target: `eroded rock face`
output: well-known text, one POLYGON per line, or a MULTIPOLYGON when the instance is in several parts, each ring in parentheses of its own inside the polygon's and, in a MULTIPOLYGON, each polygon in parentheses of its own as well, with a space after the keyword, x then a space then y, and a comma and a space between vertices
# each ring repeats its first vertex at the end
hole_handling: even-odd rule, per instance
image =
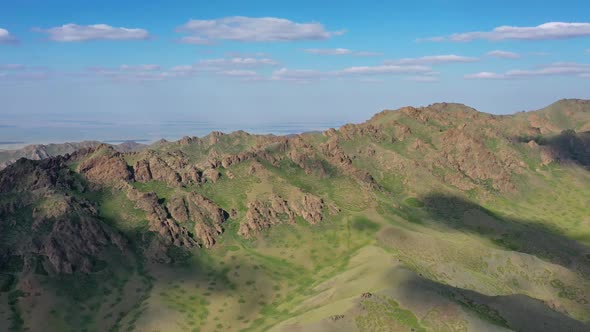
POLYGON ((245 219, 240 225, 239 232, 240 236, 249 237, 256 233, 273 225, 285 222, 295 223, 297 217, 301 217, 311 224, 317 224, 323 220, 325 214, 334 214, 340 212, 337 208, 327 205, 322 198, 317 197, 310 194, 303 194, 300 199, 292 202, 288 202, 280 196, 275 194, 265 201, 257 200, 249 203, 245 219))
POLYGON ((212 201, 197 193, 192 192, 185 195, 174 196, 167 205, 171 215, 174 219, 182 223, 190 221, 195 223, 194 230, 195 236, 199 243, 208 248, 214 245, 216 241, 215 238, 223 232, 222 225, 228 217, 228 213, 222 209, 212 201))
POLYGON ((190 165, 185 168, 184 173, 182 176, 183 182, 183 184, 197 184, 202 183, 203 179, 203 172, 193 165, 190 165))
POLYGON ((61 157, 41 161, 21 160, 0 173, 0 194, 10 193, 13 200, 4 200, 0 206, 0 232, 19 239, 7 249, 0 244, 0 257, 6 249, 13 255, 22 257, 25 261, 33 256, 47 258, 46 268, 51 273, 71 273, 76 272, 89 273, 93 271, 96 261, 106 247, 116 247, 122 255, 127 250, 127 244, 123 236, 99 219, 95 207, 87 200, 68 195, 72 191, 85 191, 84 186, 72 172, 65 163, 65 158, 61 157), (24 230, 14 226, 18 223, 25 223, 32 221, 30 228, 24 230))
POLYGON ((189 221, 189 216, 187 207, 185 201, 184 197, 180 196, 174 196, 168 201, 167 206, 168 210, 172 218, 180 222, 185 222, 189 221))
POLYGON ((280 222, 277 211, 276 213, 269 204, 258 200, 248 203, 248 210, 244 221, 240 225, 238 234, 245 237, 249 237, 253 234, 280 222))
POLYGON ((346 154, 343 150, 341 146, 341 142, 339 140, 337 136, 332 136, 328 141, 320 146, 323 153, 332 163, 340 166, 346 168, 352 166, 352 158, 346 154))
POLYGON ((492 180, 491 185, 498 190, 505 191, 510 191, 514 189, 514 185, 511 180, 513 172, 519 173, 524 165, 516 156, 510 153, 495 153, 485 146, 481 139, 468 132, 463 129, 453 129, 444 133, 440 150, 435 160, 435 164, 441 167, 450 167, 465 175, 474 181, 481 181, 492 180))
POLYGON ((169 152, 161 156, 153 151, 149 151, 144 158, 137 161, 133 167, 135 180, 139 182, 147 182, 152 180, 161 181, 172 187, 177 187, 200 183, 204 180, 202 171, 195 165, 189 163, 185 155, 179 151, 169 152))
POLYGON ((213 183, 215 183, 220 179, 221 175, 216 169, 211 168, 204 170, 203 175, 204 179, 205 179, 212 182, 213 183))
POLYGON ((91 182, 100 185, 112 184, 121 181, 129 181, 132 177, 131 173, 125 161, 120 153, 114 151, 111 147, 102 146, 96 149, 95 155, 94 155, 82 162, 79 166, 78 171, 86 177, 91 182))
POLYGON ((80 188, 81 184, 74 176, 67 166, 63 157, 58 157, 39 161, 34 161, 22 158, 8 167, 0 173, 0 193, 19 192, 34 192, 40 190, 50 189, 54 190, 74 188, 80 188))
POLYGON ((59 219, 55 222, 51 231, 42 243, 39 243, 37 248, 39 254, 46 256, 57 273, 71 273, 78 271, 85 273, 89 273, 93 271, 94 261, 99 255, 103 248, 114 245, 123 253, 126 248, 126 241, 120 234, 116 232, 96 218, 83 215, 79 216, 75 222, 71 219, 71 215, 59 219))
POLYGON ((223 232, 222 224, 228 218, 228 213, 221 209, 217 204, 197 193, 189 193, 186 198, 186 201, 191 220, 195 222, 195 234, 203 244, 207 248, 214 245, 216 236, 223 232))
POLYGON ((73 143, 51 144, 44 145, 42 144, 29 145, 19 149, 13 150, 4 150, 0 151, 0 171, 21 158, 26 158, 32 160, 40 160, 52 157, 63 156, 67 154, 72 153, 80 149, 91 148, 101 145, 101 142, 91 141, 82 141, 84 142, 73 143))
POLYGON ((135 163, 134 170, 134 177, 136 181, 141 182, 146 182, 152 180, 153 178, 150 167, 150 165, 149 161, 145 160, 140 160, 135 163))
POLYGON ((146 193, 141 192, 129 185, 126 186, 127 197, 137 205, 135 206, 145 212, 150 223, 150 230, 159 234, 167 244, 173 244, 180 247, 192 248, 198 245, 196 241, 192 238, 188 229, 179 224, 173 219, 168 217, 168 212, 159 203, 158 197, 154 192, 146 193))
MULTIPOLYGON (((93 263, 89 257, 98 257, 105 247, 125 248, 125 242, 117 232, 101 221, 93 205, 72 192, 82 193, 94 188, 105 190, 124 190, 137 208, 145 211, 152 231, 158 234, 158 240, 149 242, 144 249, 165 262, 165 250, 173 245, 186 248, 213 246, 222 232, 228 216, 218 205, 200 194, 186 192, 195 186, 207 182, 208 189, 215 190, 222 173, 235 183, 252 178, 265 186, 263 194, 271 197, 243 203, 249 207, 245 213, 232 210, 232 218, 242 218, 238 233, 247 237, 278 223, 292 223, 301 218, 312 224, 320 223, 330 214, 339 212, 329 201, 302 191, 283 174, 274 173, 269 165, 281 166, 280 161, 291 161, 314 178, 344 176, 354 179, 364 194, 383 189, 373 178, 372 173, 381 181, 392 174, 400 175, 399 185, 409 190, 413 184, 422 185, 426 180, 417 178, 424 175, 438 187, 453 186, 465 191, 474 190, 479 193, 514 190, 513 175, 526 171, 522 152, 512 144, 520 144, 532 157, 530 163, 541 165, 571 159, 577 133, 566 135, 560 143, 566 150, 556 151, 551 147, 532 140, 527 143, 510 141, 514 133, 532 136, 562 131, 546 114, 532 115, 512 124, 515 129, 507 129, 501 125, 513 120, 478 113, 462 105, 441 103, 421 108, 408 107, 395 112, 386 110, 364 124, 343 126, 340 130, 331 129, 320 135, 297 135, 285 137, 213 133, 204 138, 186 137, 175 143, 159 142, 149 151, 123 154, 107 146, 93 146, 67 156, 40 161, 20 160, 0 174, 0 194, 7 193, 0 201, 0 235, 15 226, 18 219, 14 216, 29 208, 34 241, 24 242, 17 250, 17 254, 34 253, 46 257, 56 272, 92 271, 93 263), (155 193, 141 193, 129 184, 133 182, 161 181, 174 193, 165 205, 155 193), (285 197, 267 194, 279 189, 285 197), (69 168, 78 163, 79 176, 69 168), (281 188, 275 187, 275 179, 281 181, 281 188), (136 161, 131 169, 126 160, 136 161), (244 169, 236 167, 241 163, 248 163, 244 169)), ((584 143, 580 152, 583 158, 578 163, 588 163, 588 144, 584 143)), ((40 149, 29 156, 35 159, 48 158, 49 154, 40 149)), ((577 116, 569 110, 567 117, 577 116)))
POLYGON ((362 184, 376 189, 378 186, 371 174, 368 171, 359 169, 353 165, 353 160, 356 156, 351 156, 344 152, 341 139, 337 136, 331 136, 326 143, 320 145, 320 149, 330 164, 335 166, 341 173, 352 177, 359 181, 362 184))
POLYGON ((343 137, 344 138, 350 140, 358 138, 368 138, 375 142, 388 143, 392 143, 396 141, 395 137, 383 129, 383 126, 373 124, 368 122, 361 124, 348 124, 341 127, 340 131, 343 137))
POLYGON ((178 186, 181 182, 181 177, 175 170, 159 157, 150 157, 152 158, 137 161, 134 167, 135 177, 136 181, 145 182, 152 180, 162 181, 171 186, 178 186))

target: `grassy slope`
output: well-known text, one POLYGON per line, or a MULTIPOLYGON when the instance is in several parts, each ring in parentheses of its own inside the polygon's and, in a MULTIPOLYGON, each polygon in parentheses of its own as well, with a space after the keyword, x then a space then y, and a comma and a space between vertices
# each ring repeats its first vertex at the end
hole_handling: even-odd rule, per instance
MULTIPOLYGON (((264 169, 252 176, 247 174, 252 162, 237 164, 221 172, 231 171, 235 178, 176 190, 158 181, 134 185, 141 191, 154 191, 165 201, 177 190, 195 190, 213 200, 226 210, 237 209, 237 218, 229 220, 218 244, 210 250, 198 249, 172 266, 136 262, 130 267, 120 269, 109 283, 92 280, 85 286, 75 279, 84 299, 76 301, 71 294, 44 295, 37 299, 31 296, 10 302, 10 293, 0 293, 0 325, 2 331, 21 318, 33 331, 40 328, 38 317, 52 330, 98 330, 106 323, 124 331, 259 331, 263 330, 308 331, 398 331, 467 331, 501 331, 507 329, 538 329, 577 327, 571 318, 584 321, 590 317, 589 249, 590 209, 585 198, 590 197, 590 173, 575 164, 540 166, 538 160, 528 160, 529 171, 519 176, 518 190, 508 194, 484 190, 465 193, 440 181, 433 173, 412 166, 411 161, 427 158, 421 151, 408 149, 417 137, 430 144, 438 144, 439 136, 417 121, 392 114, 378 119, 383 122, 394 119, 412 127, 413 135, 410 139, 391 143, 374 143, 360 139, 347 142, 343 147, 347 153, 354 154, 370 145, 377 151, 377 157, 371 159, 359 154, 352 165, 370 171, 384 191, 363 190, 355 180, 337 172, 328 178, 307 174, 293 163, 285 161, 277 168, 263 162, 264 169), (315 226, 301 220, 295 225, 277 225, 254 239, 244 239, 236 235, 238 222, 246 214, 246 202, 275 192, 287 197, 298 191, 310 192, 336 204, 342 211, 315 226), (105 287, 102 294, 91 291, 98 284, 105 287), (85 303, 83 309, 75 309, 72 303, 85 303), (520 295, 541 300, 540 304, 520 295), (52 305, 65 310, 49 310, 52 305), (368 291, 373 296, 361 298, 368 291)), ((104 220, 138 241, 147 224, 145 218, 121 192, 104 191, 89 198, 100 203, 99 213, 104 220)), ((254 145, 255 139, 247 136, 240 145, 226 136, 216 145, 180 147, 194 162, 202 162, 211 151, 236 153, 254 145)), ((491 138, 484 143, 492 149, 505 149, 508 142, 491 138)), ((321 135, 308 138, 316 143, 323 142, 321 135)), ((164 145, 163 150, 175 150, 178 146, 164 145)), ((450 168, 432 171, 450 174, 450 168)), ((526 152, 517 147, 516 151, 526 158, 526 152)))
MULTIPOLYGON (((155 312, 167 312, 170 317, 156 321, 139 319, 146 328, 159 328, 163 330, 197 328, 204 330, 262 330, 272 327, 290 329, 300 326, 325 330, 326 317, 349 312, 359 317, 359 295, 364 292, 377 292, 415 314, 417 324, 403 323, 405 313, 400 315, 400 330, 410 326, 429 329, 438 320, 433 318, 452 308, 452 318, 445 318, 449 329, 500 329, 507 324, 491 309, 473 308, 419 287, 414 291, 432 297, 435 305, 416 300, 404 293, 404 284, 414 278, 425 277, 438 283, 489 295, 524 294, 566 307, 571 316, 581 320, 587 318, 588 306, 567 298, 574 296, 586 299, 590 284, 572 270, 525 253, 509 250, 490 239, 441 225, 424 213, 419 200, 399 198, 408 214, 415 222, 411 223, 385 207, 363 210, 358 207, 372 205, 343 181, 342 186, 335 180, 329 187, 315 181, 298 183, 304 180, 293 174, 277 179, 277 171, 267 173, 268 179, 239 179, 248 164, 241 164, 230 170, 239 177, 198 189, 227 209, 235 206, 245 196, 256 196, 268 190, 268 182, 275 184, 274 191, 294 183, 315 193, 324 195, 346 207, 343 212, 321 225, 311 226, 302 222, 296 226, 280 225, 266 232, 256 240, 244 240, 229 232, 223 235, 221 245, 189 261, 186 274, 180 275, 175 268, 157 282, 149 302, 155 312), (205 256, 211 266, 201 269, 201 256, 205 256), (212 275, 209 270, 220 271, 212 275), (170 296, 177 293, 185 296, 170 296)), ((570 231, 563 236, 578 238, 588 229, 579 220, 588 213, 582 197, 590 190, 579 169, 548 169, 554 182, 535 178, 538 188, 529 188, 533 199, 521 202, 500 197, 489 201, 488 208, 495 213, 508 216, 516 214, 540 224, 570 231), (556 208, 538 221, 535 207, 556 208), (563 191, 564 195, 549 195, 543 186, 552 186, 553 192, 563 191), (567 213, 559 209, 567 205, 567 213)), ((344 325, 356 330, 362 323, 329 322, 340 330, 344 325)), ((163 267, 156 265, 154 275, 163 267)), ((384 328, 392 322, 382 322, 384 328)))

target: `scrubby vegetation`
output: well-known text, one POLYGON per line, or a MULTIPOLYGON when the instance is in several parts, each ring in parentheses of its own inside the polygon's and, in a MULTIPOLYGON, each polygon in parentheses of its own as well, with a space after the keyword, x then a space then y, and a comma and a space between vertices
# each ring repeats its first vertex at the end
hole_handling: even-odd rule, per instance
POLYGON ((581 132, 590 122, 588 102, 565 100, 540 111, 502 117, 479 113, 463 105, 443 104, 381 112, 363 124, 344 126, 338 130, 287 137, 213 133, 203 138, 187 137, 177 142, 162 142, 135 153, 122 153, 101 145, 62 157, 34 161, 20 160, 0 173, 0 330, 89 331, 290 331, 309 330, 380 331, 462 331, 488 329, 531 330, 588 330, 590 311, 590 175, 586 161, 588 135, 581 132))

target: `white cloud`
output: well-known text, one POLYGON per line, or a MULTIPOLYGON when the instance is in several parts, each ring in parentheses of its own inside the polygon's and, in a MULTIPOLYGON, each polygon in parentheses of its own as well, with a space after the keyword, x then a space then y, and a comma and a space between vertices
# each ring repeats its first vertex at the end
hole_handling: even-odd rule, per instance
POLYGON ((307 82, 312 80, 321 79, 333 75, 332 73, 317 71, 318 70, 297 69, 291 70, 286 68, 282 68, 273 72, 271 78, 273 80, 293 81, 300 82, 307 82))
POLYGON ((62 26, 45 29, 35 29, 34 31, 48 34, 50 40, 61 42, 75 42, 97 40, 144 40, 150 37, 149 33, 143 29, 134 28, 114 27, 105 24, 87 25, 67 24, 62 26))
POLYGON ((244 80, 253 80, 264 79, 252 68, 258 68, 277 65, 277 61, 267 58, 228 58, 210 59, 202 60, 192 65, 180 65, 164 69, 155 64, 129 65, 121 65, 117 67, 90 67, 85 74, 80 76, 91 76, 108 78, 119 81, 152 81, 179 78, 195 77, 198 74, 209 74, 240 78, 244 80))
POLYGON ((263 52, 238 52, 232 51, 234 52, 226 52, 225 55, 226 57, 235 58, 252 58, 250 57, 259 58, 268 58, 270 54, 263 52))
POLYGON ((196 71, 196 69, 194 66, 190 65, 179 65, 171 68, 171 71, 176 72, 181 72, 196 71))
POLYGON ((320 55, 348 55, 353 53, 353 51, 352 50, 343 48, 325 49, 311 48, 313 49, 306 49, 304 50, 306 53, 320 55))
POLYGON ((349 49, 343 48, 324 49, 316 48, 312 48, 310 49, 306 49, 304 50, 306 53, 318 55, 342 55, 365 56, 379 56, 383 54, 376 52, 360 51, 354 51, 349 49))
POLYGON ((161 69, 162 68, 158 65, 154 64, 132 65, 125 65, 125 64, 118 67, 122 70, 127 71, 156 71, 161 69))
POLYGON ((543 66, 537 69, 529 70, 513 70, 506 72, 505 76, 512 77, 540 76, 553 75, 577 75, 586 73, 590 73, 590 64, 566 63, 556 63, 549 65, 543 66))
POLYGON ((229 76, 238 76, 242 77, 247 76, 254 76, 258 75, 258 73, 254 71, 248 70, 230 70, 226 71, 223 71, 219 73, 229 76))
POLYGON ((590 74, 590 64, 585 64, 561 62, 540 66, 534 69, 524 70, 517 69, 508 71, 504 73, 484 72, 473 74, 465 75, 465 79, 520 79, 529 77, 552 76, 569 76, 586 77, 586 75, 590 74))
POLYGON ((406 80, 417 82, 422 82, 427 83, 438 82, 439 80, 439 78, 435 76, 428 76, 424 75, 426 76, 415 76, 407 77, 406 80))
POLYGON ((446 41, 446 37, 440 36, 435 37, 419 38, 415 41, 420 42, 442 42, 446 41))
POLYGON ((345 68, 337 73, 344 75, 370 75, 393 74, 401 74, 424 73, 430 72, 432 71, 430 67, 424 66, 414 65, 410 66, 402 65, 382 65, 378 66, 361 66, 345 68))
POLYGON ((4 80, 13 81, 31 81, 44 80, 49 78, 53 75, 47 71, 30 71, 26 70, 24 71, 8 72, 0 73, 0 79, 4 80))
POLYGON ((478 72, 480 73, 469 74, 464 76, 464 78, 469 79, 504 79, 504 75, 492 72, 478 72))
POLYGON ((516 59, 520 58, 520 55, 516 53, 507 51, 498 50, 494 50, 487 53, 488 56, 500 58, 511 59, 516 59))
POLYGON ((243 76, 248 75, 247 72, 255 72, 250 69, 255 68, 260 68, 268 66, 274 66, 278 65, 278 62, 269 58, 249 58, 236 57, 232 58, 222 58, 201 60, 194 64, 190 65, 182 65, 174 66, 169 71, 178 75, 187 76, 194 75, 199 72, 213 72, 225 76, 243 76))
POLYGON ((228 71, 222 71, 217 73, 224 76, 226 76, 233 77, 243 79, 241 80, 246 80, 250 81, 255 80, 262 80, 264 79, 258 72, 250 70, 226 70, 228 71))
POLYGON ((444 41, 463 42, 467 42, 480 39, 493 41, 508 40, 545 40, 566 39, 580 37, 586 37, 590 36, 590 23, 549 22, 537 26, 527 27, 503 26, 498 27, 490 31, 479 31, 463 33, 456 33, 449 36, 435 37, 421 39, 418 41, 434 41, 439 42, 444 41))
POLYGON ((0 76, 3 80, 26 81, 31 81, 47 79, 53 76, 56 74, 52 72, 45 67, 41 66, 33 66, 22 64, 17 64, 13 63, 11 64, 0 64, 0 76))
POLYGON ((196 73, 197 72, 215 71, 220 73, 240 69, 244 69, 259 68, 267 66, 275 66, 279 64, 277 61, 269 58, 254 58, 235 57, 231 58, 227 58, 209 59, 201 60, 192 65, 181 65, 170 68, 172 72, 196 73))
POLYGON ((0 29, 0 44, 14 44, 18 42, 18 41, 8 30, 1 28, 0 29))
POLYGON ((416 58, 405 58, 397 60, 391 60, 384 62, 387 64, 410 65, 431 65, 453 63, 467 63, 479 61, 479 58, 460 56, 452 54, 448 55, 441 55, 427 56, 416 58))
POLYGON ((383 79, 371 78, 362 78, 358 81, 365 83, 380 83, 385 81, 383 79))
POLYGON ((260 18, 237 16, 228 17, 210 20, 190 20, 186 23, 178 28, 177 32, 189 34, 181 39, 182 42, 196 44, 208 44, 216 40, 226 40, 248 42, 263 42, 286 41, 309 40, 318 40, 327 39, 335 35, 343 34, 342 31, 331 32, 326 30, 322 24, 316 22, 310 23, 298 23, 283 18, 265 17, 260 18))
POLYGON ((295 81, 302 82, 308 82, 314 80, 319 80, 329 78, 354 77, 361 77, 361 79, 369 79, 368 76, 389 75, 403 75, 410 74, 431 75, 436 74, 429 66, 419 66, 415 65, 411 66, 401 65, 380 65, 378 66, 364 66, 350 67, 333 71, 324 71, 305 69, 290 69, 284 68, 274 71, 271 78, 273 80, 295 81))
POLYGON ((235 57, 233 58, 227 58, 211 59, 203 60, 199 61, 196 65, 198 67, 211 69, 215 69, 233 67, 250 67, 273 66, 278 65, 278 62, 272 59, 268 58, 251 58, 235 57))
POLYGON ((0 64, 0 70, 24 70, 28 67, 26 65, 22 64, 0 64))
POLYGON ((174 70, 174 68, 167 70, 162 70, 159 65, 148 64, 144 65, 123 65, 111 68, 107 67, 89 67, 85 73, 76 73, 74 77, 98 77, 107 78, 115 81, 136 82, 159 81, 175 78, 190 77, 195 75, 195 73, 189 70, 174 70))

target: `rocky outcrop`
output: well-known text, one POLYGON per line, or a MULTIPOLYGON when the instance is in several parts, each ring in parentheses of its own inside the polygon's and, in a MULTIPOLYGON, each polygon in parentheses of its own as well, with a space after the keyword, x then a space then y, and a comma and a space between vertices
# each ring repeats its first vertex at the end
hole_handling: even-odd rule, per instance
POLYGON ((301 195, 300 199, 289 202, 278 195, 274 194, 266 200, 256 200, 248 204, 248 208, 245 219, 241 224, 238 232, 241 236, 248 237, 272 226, 283 222, 295 223, 297 217, 301 217, 311 224, 317 224, 323 220, 325 214, 334 214, 340 211, 333 206, 326 204, 323 199, 309 194, 305 194, 301 195))
POLYGON ((492 188, 502 191, 513 191, 515 187, 512 181, 512 174, 520 172, 525 165, 514 153, 508 152, 496 153, 490 150, 484 143, 482 139, 470 133, 464 129, 450 129, 442 135, 439 150, 435 157, 434 165, 443 168, 450 168, 457 172, 464 175, 476 183, 480 183, 484 181, 491 181, 492 188))
MULTIPOLYGON (((46 270, 52 273, 61 273, 70 274, 75 272, 90 273, 96 270, 96 264, 104 250, 109 247, 117 249, 120 255, 124 255, 128 249, 127 242, 122 235, 99 219, 96 211, 88 202, 58 193, 45 192, 42 197, 50 202, 41 208, 34 208, 29 218, 34 221, 26 236, 18 236, 21 240, 16 246, 12 247, 13 253, 26 259, 34 255, 47 258, 46 270)), ((23 222, 4 218, 0 223, 11 222, 23 222)), ((43 202, 42 198, 37 197, 36 199, 43 202)), ((5 225, 0 225, 0 229, 5 225)), ((7 229, 6 232, 13 231, 7 229)))
POLYGON ((133 167, 135 180, 139 182, 157 181, 161 181, 172 187, 178 187, 190 185, 198 185, 204 181, 202 169, 189 162, 185 154, 180 151, 174 151, 163 154, 159 154, 154 151, 150 151, 142 155, 142 159, 137 160, 133 167))
MULTIPOLYGON (((249 203, 245 219, 240 225, 238 234, 244 237, 249 237, 253 234, 281 222, 281 217, 289 218, 288 216, 273 209, 272 203, 256 200, 249 203)), ((283 200, 280 198, 273 198, 271 201, 275 199, 283 200)))
POLYGON ((113 184, 122 181, 128 181, 133 177, 123 157, 119 152, 115 152, 111 147, 103 145, 98 147, 90 157, 83 161, 78 168, 78 172, 82 174, 92 183, 100 185, 104 185, 113 184))
POLYGON ((182 179, 176 170, 171 167, 162 159, 156 156, 152 156, 147 159, 138 160, 133 167, 135 175, 135 180, 139 182, 146 182, 152 180, 162 181, 171 186, 180 186, 182 179))
POLYGON ((203 182, 203 172, 193 165, 188 165, 184 170, 184 172, 181 177, 182 177, 183 184, 198 184, 203 182))
POLYGON ((150 164, 148 160, 140 160, 136 162, 134 168, 133 166, 135 180, 139 182, 146 182, 152 180, 153 178, 150 167, 150 164))
POLYGON ((216 241, 216 237, 223 232, 222 225, 228 217, 228 213, 222 209, 212 201, 197 193, 192 192, 183 195, 179 195, 171 198, 167 205, 168 210, 173 219, 181 223, 193 222, 195 237, 201 245, 208 248, 214 245, 216 241))
POLYGON ((340 128, 340 132, 344 138, 349 140, 353 139, 362 138, 368 138, 374 142, 387 143, 392 143, 396 141, 395 137, 383 129, 383 127, 379 125, 375 125, 369 122, 364 123, 356 125, 357 124, 349 124, 345 125, 340 128))
POLYGON ((13 150, 0 150, 0 170, 6 167, 21 158, 25 158, 33 160, 40 160, 52 157, 63 156, 85 148, 94 148, 102 144, 96 141, 84 141, 82 142, 72 143, 50 144, 45 145, 41 144, 29 145, 19 149, 13 150))
POLYGON ((352 158, 345 153, 341 146, 342 145, 340 141, 337 136, 333 136, 325 143, 320 145, 320 148, 323 154, 331 163, 344 168, 348 168, 352 166, 352 158))
MULTIPOLYGON (((105 248, 112 247, 118 249, 122 256, 128 247, 122 235, 101 221, 92 203, 84 199, 69 195, 70 192, 81 192, 87 190, 84 186, 68 167, 65 156, 40 161, 20 160, 0 173, 0 234, 9 234, 13 238, 20 239, 8 248, 12 254, 20 257, 25 261, 34 257, 47 257, 46 268, 50 273, 71 273, 75 272, 90 273, 96 269, 96 263, 105 248), (26 229, 16 223, 30 223, 26 229)), ((2 242, 0 246, 0 257, 5 249, 2 242)))
POLYGON ((137 208, 143 210, 148 218, 150 230, 159 234, 166 244, 172 244, 181 247, 191 248, 199 245, 192 237, 188 229, 187 229, 168 216, 166 209, 159 204, 158 196, 152 192, 147 193, 141 192, 129 185, 125 188, 128 198, 135 203, 137 208))
POLYGON ((119 249, 122 253, 126 251, 126 241, 120 234, 111 229, 95 217, 82 214, 78 214, 78 218, 73 218, 72 213, 57 219, 54 223, 50 233, 40 242, 33 243, 33 248, 37 249, 37 253, 43 256, 47 257, 52 266, 57 273, 72 273, 77 271, 85 273, 91 273, 94 269, 95 261, 105 247, 114 246, 119 249))
POLYGON ((0 193, 8 193, 12 192, 27 193, 48 190, 60 190, 75 189, 82 190, 82 185, 79 180, 68 167, 64 157, 58 157, 39 161, 35 161, 22 158, 8 167, 0 173, 0 193))
POLYGON ((324 177, 328 176, 330 170, 325 167, 327 166, 320 156, 318 154, 317 148, 309 142, 304 139, 300 134, 296 136, 290 137, 286 140, 284 149, 287 156, 292 162, 304 170, 306 174, 313 174, 324 177))
MULTIPOLYGON (((324 217, 325 211, 327 208, 327 206, 322 198, 308 194, 304 194, 299 204, 294 204, 293 208, 295 212, 306 220, 311 224, 316 224, 322 221, 324 217)), ((338 210, 331 209, 333 210, 328 212, 335 212, 338 210)))
POLYGON ((184 146, 189 145, 199 139, 196 137, 183 136, 178 142, 179 145, 184 146))
POLYGON ((221 175, 216 169, 210 168, 208 169, 206 169, 203 173, 203 178, 207 181, 211 181, 209 182, 215 183, 220 179, 221 175))

